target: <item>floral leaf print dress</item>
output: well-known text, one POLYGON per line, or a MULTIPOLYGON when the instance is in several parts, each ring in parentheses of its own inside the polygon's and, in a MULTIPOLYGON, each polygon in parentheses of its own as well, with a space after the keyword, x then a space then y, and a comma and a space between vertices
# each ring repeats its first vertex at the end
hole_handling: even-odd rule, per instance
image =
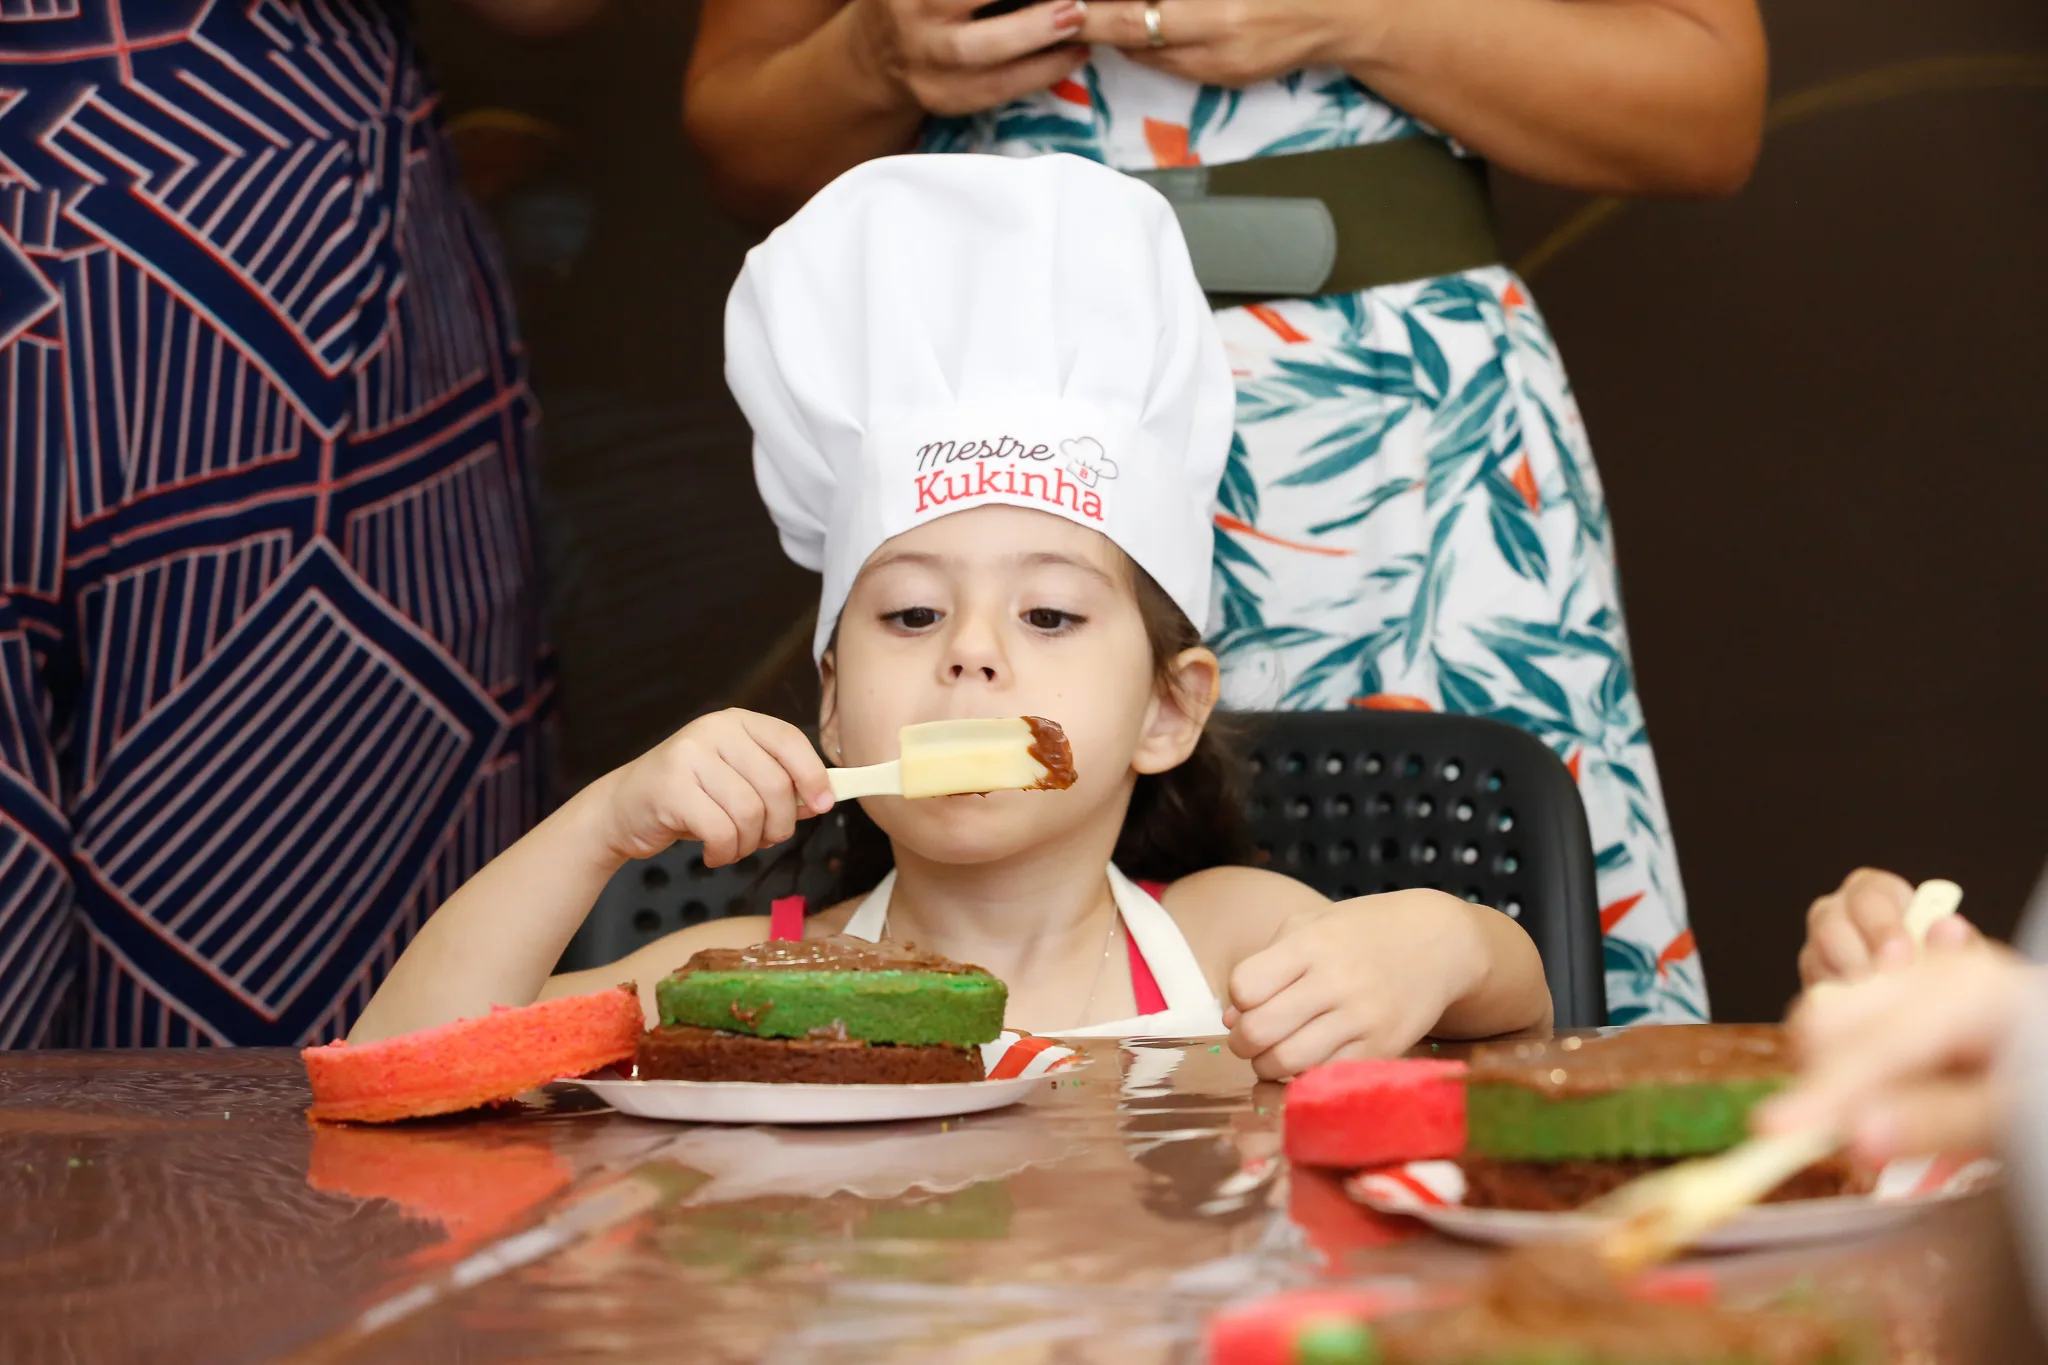
MULTIPOLYGON (((1503 265, 1348 294, 1227 309, 1217 315, 1239 384, 1238 431, 1214 518, 1218 613, 1209 625, 1225 670, 1225 702, 1244 709, 1331 709, 1352 706, 1443 710, 1498 718, 1537 734, 1565 761, 1579 783, 1596 850, 1611 1022, 1703 1020, 1708 1007, 1658 778, 1633 682, 1608 517, 1582 423, 1555 345, 1525 286, 1503 265)), ((925 152, 1073 153, 1131 171, 1242 160, 1434 134, 1339 70, 1306 70, 1240 91, 1196 86, 1098 47, 1091 64, 1049 91, 973 117, 933 121, 922 143, 925 152)))

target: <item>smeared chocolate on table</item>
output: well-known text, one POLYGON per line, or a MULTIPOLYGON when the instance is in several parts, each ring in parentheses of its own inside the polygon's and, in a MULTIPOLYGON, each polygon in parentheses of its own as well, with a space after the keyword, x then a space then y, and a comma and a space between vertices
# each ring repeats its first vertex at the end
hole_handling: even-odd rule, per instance
POLYGON ((1030 790, 1062 790, 1072 787, 1077 779, 1070 742, 1057 722, 1034 716, 1026 716, 1022 718, 1030 729, 1033 740, 1027 750, 1028 755, 1044 769, 1044 774, 1030 790))

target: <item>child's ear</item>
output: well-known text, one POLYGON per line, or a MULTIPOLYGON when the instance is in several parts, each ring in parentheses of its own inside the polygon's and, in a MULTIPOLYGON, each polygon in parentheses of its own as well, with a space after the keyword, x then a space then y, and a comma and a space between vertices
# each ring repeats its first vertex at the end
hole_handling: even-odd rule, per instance
POLYGON ((1131 766, 1139 773, 1159 773, 1184 763, 1194 749, 1220 696, 1220 666, 1215 655, 1205 647, 1186 649, 1173 660, 1164 683, 1154 698, 1131 766))
POLYGON ((821 690, 819 720, 819 738, 821 751, 828 764, 835 765, 839 764, 840 742, 837 721, 836 694, 836 666, 833 652, 828 650, 821 658, 819 663, 821 690))

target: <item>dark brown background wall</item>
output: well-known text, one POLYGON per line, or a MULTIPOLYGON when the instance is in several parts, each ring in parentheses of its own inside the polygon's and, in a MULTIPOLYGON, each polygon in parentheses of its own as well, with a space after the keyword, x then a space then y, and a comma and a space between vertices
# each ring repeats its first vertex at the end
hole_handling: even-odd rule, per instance
MULTIPOLYGON (((1959 879, 1980 922, 2004 933, 2048 850, 2048 582, 2042 545, 2048 518, 2048 6, 2038 0, 1777 0, 1765 7, 1774 47, 1773 122, 1756 180, 1739 198, 1715 204, 1602 203, 1501 179, 1502 225, 1565 349, 1613 504, 1641 680, 1719 1017, 1775 1018, 1792 991, 1804 904, 1858 862, 1959 879)), ((752 493, 746 435, 719 377, 719 310, 747 239, 708 202, 679 134, 680 79, 694 6, 623 0, 594 32, 540 49, 498 41, 434 0, 420 17, 472 179, 488 196, 514 265, 542 398, 569 780, 585 781, 716 703, 801 711, 810 578, 786 565, 752 493)))

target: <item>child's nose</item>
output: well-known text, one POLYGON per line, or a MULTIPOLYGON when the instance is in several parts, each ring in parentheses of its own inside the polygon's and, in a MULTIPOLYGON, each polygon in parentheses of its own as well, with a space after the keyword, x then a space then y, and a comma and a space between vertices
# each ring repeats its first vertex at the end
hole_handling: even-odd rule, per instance
POLYGON ((996 624, 979 612, 963 612, 956 620, 956 629, 951 637, 946 668, 948 680, 954 683, 977 680, 994 684, 1007 675, 1007 669, 996 624))

